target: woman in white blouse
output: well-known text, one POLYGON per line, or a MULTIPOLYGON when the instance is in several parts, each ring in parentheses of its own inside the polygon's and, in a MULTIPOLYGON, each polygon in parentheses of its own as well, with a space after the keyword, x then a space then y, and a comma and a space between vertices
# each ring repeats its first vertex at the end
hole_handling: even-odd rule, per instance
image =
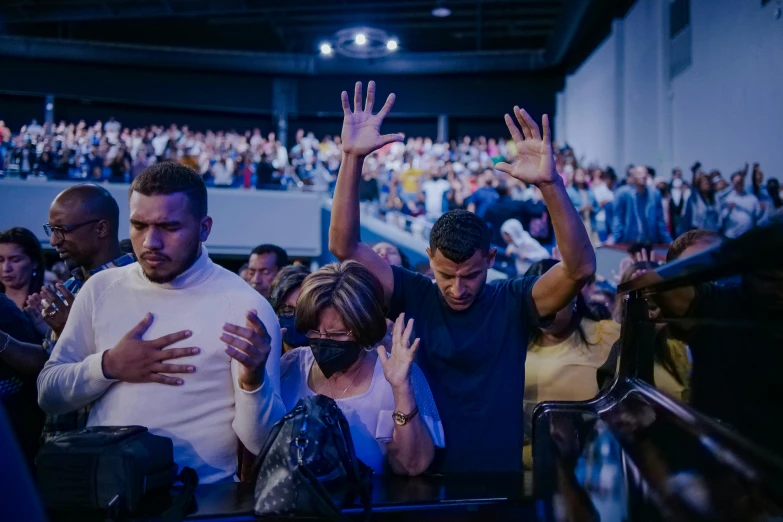
POLYGON ((377 473, 383 473, 387 464, 393 473, 405 475, 416 475, 425 471, 433 461, 435 447, 444 447, 443 428, 429 387, 421 370, 412 362, 420 340, 410 341, 413 328, 413 319, 406 324, 402 314, 395 324, 391 355, 382 347, 376 346, 386 333, 382 285, 366 268, 354 261, 329 264, 307 277, 303 283, 296 305, 296 330, 309 337, 310 345, 287 352, 281 360, 281 382, 282 398, 287 410, 292 409, 300 398, 320 394, 335 400, 348 421, 357 456, 377 473))

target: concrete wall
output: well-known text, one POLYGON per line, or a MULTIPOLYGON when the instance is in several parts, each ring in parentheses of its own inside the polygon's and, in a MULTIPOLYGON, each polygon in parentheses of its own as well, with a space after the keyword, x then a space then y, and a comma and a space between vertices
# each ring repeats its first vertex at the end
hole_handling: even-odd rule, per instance
POLYGON ((783 105, 780 101, 780 88, 783 83, 783 20, 774 20, 775 1, 762 7, 760 3, 735 0, 691 0, 692 61, 689 67, 671 80, 669 76, 669 0, 639 0, 623 20, 615 20, 611 35, 574 74, 567 77, 564 90, 557 96, 558 116, 557 140, 574 146, 576 154, 588 161, 623 169, 629 162, 650 165, 666 176, 674 165, 686 169, 698 159, 708 168, 718 168, 726 174, 741 167, 746 162, 760 162, 767 175, 783 175, 779 170, 783 155, 780 137, 783 133, 783 105))
MULTIPOLYGON (((209 215, 215 220, 207 245, 211 254, 248 254, 253 247, 263 243, 276 244, 287 250, 290 256, 315 257, 321 256, 321 195, 312 193, 231 189, 209 189, 209 215)), ((49 244, 41 225, 47 222, 49 205, 57 194, 73 183, 0 179, 0 231, 15 226, 25 227, 34 232, 44 244, 49 244)), ((107 185, 106 186, 120 206, 120 239, 129 237, 128 185, 107 185)))

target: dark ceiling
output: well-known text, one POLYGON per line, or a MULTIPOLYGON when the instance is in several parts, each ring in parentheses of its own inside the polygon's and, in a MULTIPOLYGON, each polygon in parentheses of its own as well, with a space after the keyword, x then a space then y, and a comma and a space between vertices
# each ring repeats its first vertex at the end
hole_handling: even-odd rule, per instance
POLYGON ((546 47, 568 0, 356 0, 326 1, 322 0, 3 0, 0 4, 0 31, 6 35, 44 37, 154 45, 276 52, 316 53, 320 42, 342 29, 354 26, 367 25, 379 28, 398 38, 402 50, 413 52, 517 50, 538 50, 546 47), (437 19, 430 13, 439 3, 451 9, 451 16, 437 19))

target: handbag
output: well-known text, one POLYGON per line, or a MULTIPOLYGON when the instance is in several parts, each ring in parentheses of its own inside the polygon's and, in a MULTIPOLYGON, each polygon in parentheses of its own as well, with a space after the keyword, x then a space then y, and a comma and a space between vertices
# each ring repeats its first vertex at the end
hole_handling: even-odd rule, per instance
POLYGON ((274 426, 256 461, 255 472, 257 478, 254 494, 254 510, 256 515, 291 515, 324 517, 336 521, 346 521, 341 508, 352 506, 357 498, 361 499, 367 520, 371 513, 372 469, 360 461, 356 456, 347 420, 333 399, 319 395, 300 399, 296 406, 274 426))
MULTIPOLYGON (((134 512, 143 507, 143 502, 168 493, 177 478, 177 468, 173 456, 173 444, 170 438, 151 434, 146 427, 138 426, 108 427, 92 426, 81 430, 68 432, 55 438, 42 447, 35 460, 40 493, 45 506, 50 511, 84 512, 105 511, 111 518, 134 512)), ((199 479, 194 469, 185 467, 179 477, 185 486, 159 519, 170 522, 182 519, 193 497, 199 479)))

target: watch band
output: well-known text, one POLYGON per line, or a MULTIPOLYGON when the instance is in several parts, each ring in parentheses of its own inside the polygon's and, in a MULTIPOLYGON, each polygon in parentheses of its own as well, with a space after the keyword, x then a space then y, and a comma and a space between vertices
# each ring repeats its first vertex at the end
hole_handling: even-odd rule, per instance
POLYGON ((417 415, 419 410, 417 406, 407 415, 395 410, 392 414, 393 420, 394 418, 397 425, 404 425, 411 421, 417 415), (396 419, 400 418, 401 422, 396 419))

